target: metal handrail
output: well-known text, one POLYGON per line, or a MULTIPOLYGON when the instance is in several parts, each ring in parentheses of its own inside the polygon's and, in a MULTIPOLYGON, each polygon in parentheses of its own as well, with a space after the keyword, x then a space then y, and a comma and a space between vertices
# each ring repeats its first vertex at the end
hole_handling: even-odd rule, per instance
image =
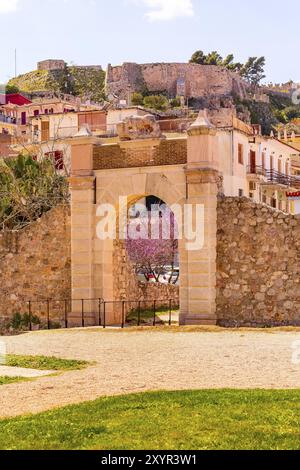
POLYGON ((279 172, 273 169, 266 169, 261 166, 255 166, 249 165, 247 168, 247 173, 253 175, 257 175, 264 176, 269 183, 279 184, 290 187, 296 187, 296 188, 300 187, 300 178, 285 174, 286 173, 279 172))
POLYGON ((265 171, 266 171, 263 166, 259 166, 249 165, 247 167, 247 174, 265 175, 265 171))
POLYGON ((46 327, 49 331, 54 323, 52 322, 58 319, 52 314, 53 304, 62 304, 62 313, 63 321, 60 317, 60 323, 64 324, 63 328, 68 329, 70 326, 70 316, 72 316, 72 307, 69 309, 72 304, 78 302, 80 305, 80 311, 74 313, 80 316, 79 321, 82 328, 86 327, 87 315, 94 315, 96 325, 105 328, 108 326, 115 326, 115 324, 110 325, 107 319, 107 307, 110 305, 120 305, 122 310, 121 319, 121 328, 125 328, 127 322, 126 315, 126 305, 137 305, 137 326, 141 325, 142 304, 146 305, 150 304, 149 310, 153 311, 153 326, 157 326, 157 318, 156 314, 160 304, 167 304, 168 306, 169 318, 168 323, 170 327, 172 324, 172 315, 174 307, 177 307, 177 303, 172 299, 158 299, 128 300, 106 301, 102 298, 93 298, 89 299, 85 299, 52 299, 30 300, 24 301, 27 305, 27 312, 29 324, 29 331, 33 330, 34 319, 33 306, 36 304, 44 305, 46 309, 43 313, 46 318, 46 327), (95 302, 95 311, 93 312, 86 311, 86 302, 95 302))

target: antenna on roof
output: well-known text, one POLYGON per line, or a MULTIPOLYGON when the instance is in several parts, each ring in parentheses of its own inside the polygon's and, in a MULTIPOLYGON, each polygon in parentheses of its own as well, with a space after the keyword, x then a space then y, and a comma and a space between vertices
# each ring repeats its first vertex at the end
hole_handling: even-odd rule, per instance
POLYGON ((15 47, 15 79, 17 76, 17 50, 15 47))

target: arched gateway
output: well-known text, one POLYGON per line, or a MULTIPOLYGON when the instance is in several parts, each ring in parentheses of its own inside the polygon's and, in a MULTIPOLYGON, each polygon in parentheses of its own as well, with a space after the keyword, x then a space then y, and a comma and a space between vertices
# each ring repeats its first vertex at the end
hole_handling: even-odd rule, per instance
MULTIPOLYGON (((177 222, 183 235, 179 243, 180 271, 180 324, 216 324, 216 260, 217 202, 218 184, 220 180, 218 169, 218 157, 215 153, 216 130, 207 119, 206 113, 202 113, 189 129, 187 137, 171 139, 159 138, 145 138, 110 144, 101 144, 99 140, 91 136, 84 136, 72 139, 72 175, 70 179, 71 189, 72 231, 72 299, 102 298, 108 301, 115 301, 113 255, 114 239, 100 239, 97 229, 103 204, 111 204, 120 214, 120 201, 133 202, 145 196, 155 195, 171 207, 177 207, 177 222), (198 214, 204 214, 204 220, 196 219, 196 212, 199 208, 198 214), (192 240, 194 233, 198 233, 198 240, 192 240)), ((112 309, 109 321, 117 321, 116 314, 112 309)))

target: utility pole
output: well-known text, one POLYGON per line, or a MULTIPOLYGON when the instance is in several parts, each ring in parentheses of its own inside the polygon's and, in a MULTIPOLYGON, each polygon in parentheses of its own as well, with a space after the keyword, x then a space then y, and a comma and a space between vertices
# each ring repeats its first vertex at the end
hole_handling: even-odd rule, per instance
POLYGON ((15 79, 17 76, 17 50, 15 47, 15 79))

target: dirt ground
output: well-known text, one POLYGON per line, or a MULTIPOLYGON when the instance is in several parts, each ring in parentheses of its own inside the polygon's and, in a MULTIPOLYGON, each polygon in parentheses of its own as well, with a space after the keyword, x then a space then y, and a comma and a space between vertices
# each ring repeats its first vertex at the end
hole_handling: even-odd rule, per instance
POLYGON ((96 329, 43 332, 35 332, 15 337, 0 338, 7 346, 7 352, 13 354, 57 356, 62 358, 87 360, 93 362, 87 369, 63 373, 56 376, 39 378, 33 381, 0 386, 0 417, 10 417, 30 413, 35 413, 62 406, 95 399, 104 396, 156 390, 170 390, 224 388, 268 388, 284 389, 300 387, 300 364, 296 364, 291 360, 294 350, 296 341, 300 341, 300 332, 296 330, 285 331, 243 330, 211 330, 187 331, 183 329, 162 331, 158 329, 121 331, 96 329))

